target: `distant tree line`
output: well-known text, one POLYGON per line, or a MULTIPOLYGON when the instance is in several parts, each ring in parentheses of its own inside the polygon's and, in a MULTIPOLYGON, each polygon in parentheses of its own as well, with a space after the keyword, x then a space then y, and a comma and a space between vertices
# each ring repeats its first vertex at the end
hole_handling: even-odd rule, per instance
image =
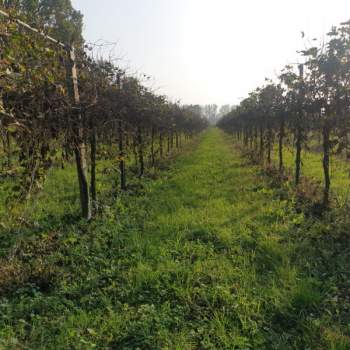
POLYGON ((216 104, 209 104, 202 106, 198 106, 200 111, 204 117, 208 120, 211 125, 216 125, 220 118, 232 111, 235 107, 228 104, 224 105, 223 105, 219 108, 220 107, 216 104))

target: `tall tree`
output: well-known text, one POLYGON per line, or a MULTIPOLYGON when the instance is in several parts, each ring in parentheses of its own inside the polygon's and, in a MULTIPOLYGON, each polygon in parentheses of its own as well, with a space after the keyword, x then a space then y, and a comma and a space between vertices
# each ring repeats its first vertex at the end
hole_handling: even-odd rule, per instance
POLYGON ((202 107, 204 108, 202 110, 203 114, 212 125, 216 124, 217 120, 217 116, 218 106, 215 104, 209 104, 202 107))

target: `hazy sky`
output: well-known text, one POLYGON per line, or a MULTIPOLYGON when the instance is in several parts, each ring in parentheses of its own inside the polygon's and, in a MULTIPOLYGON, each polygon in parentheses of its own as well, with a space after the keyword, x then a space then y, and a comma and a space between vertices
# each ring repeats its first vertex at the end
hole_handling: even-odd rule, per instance
POLYGON ((184 103, 205 104, 209 103, 226 104, 235 104, 250 91, 264 82, 265 77, 274 77, 285 64, 298 61, 296 51, 305 45, 301 38, 301 30, 310 38, 316 37, 321 39, 331 26, 350 19, 350 0, 335 0, 331 1, 317 0, 222 0, 72 0, 74 6, 85 14, 85 36, 87 40, 95 42, 99 39, 117 43, 115 54, 123 59, 121 65, 130 67, 130 71, 137 71, 151 75, 154 79, 154 87, 172 98, 178 98, 184 103))

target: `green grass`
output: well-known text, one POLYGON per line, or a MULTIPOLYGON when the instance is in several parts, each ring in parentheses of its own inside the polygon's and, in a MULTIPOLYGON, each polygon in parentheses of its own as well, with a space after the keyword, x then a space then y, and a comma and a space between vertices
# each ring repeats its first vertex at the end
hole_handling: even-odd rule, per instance
MULTIPOLYGON (((24 200, 20 195, 20 175, 14 176, 5 176, 0 179, 0 230, 3 240, 0 244, 0 257, 4 255, 12 245, 24 238, 35 235, 39 231, 51 231, 63 225, 76 222, 79 218, 80 207, 79 190, 75 165, 74 161, 66 162, 62 170, 61 163, 57 158, 54 164, 45 175, 45 179, 40 181, 40 189, 33 192, 28 200, 24 200)), ((122 196, 119 190, 119 167, 117 159, 117 145, 111 145, 105 149, 100 149, 96 170, 97 209, 99 212, 112 206, 115 202, 116 197, 122 196)), ((126 161, 127 175, 127 182, 130 192, 136 194, 143 191, 142 186, 144 179, 138 179, 138 167, 133 156, 130 151, 126 161)), ((172 160, 179 152, 174 148, 164 159, 159 160, 156 168, 150 167, 150 151, 146 148, 144 156, 147 170, 146 179, 157 177, 157 168, 167 168, 172 160)), ((196 137, 192 140, 183 141, 183 150, 187 150, 196 141, 196 137)), ((91 176, 88 172, 88 182, 91 176)))
MULTIPOLYGON (((340 205, 342 205, 350 200, 350 163, 343 159, 332 155, 330 163, 331 189, 333 195, 337 200, 340 205)), ((302 167, 301 171, 302 175, 310 179, 315 183, 323 186, 324 178, 322 160, 322 153, 304 150, 302 152, 302 167)), ((283 154, 285 167, 291 169, 294 173, 295 163, 295 150, 285 145, 283 154)), ((272 158, 276 165, 278 163, 278 150, 276 145, 272 158)))
MULTIPOLYGON (((295 212, 292 200, 281 200, 280 189, 271 188, 256 168, 247 164, 234 150, 230 140, 216 129, 209 129, 192 151, 179 156, 171 168, 155 174, 156 180, 145 179, 137 195, 121 195, 105 207, 101 215, 91 224, 73 219, 50 223, 55 217, 37 216, 35 230, 17 237, 13 245, 2 247, 5 257, 0 264, 0 349, 182 349, 350 349, 348 284, 349 248, 339 222, 335 227, 332 218, 318 221, 295 212), (328 232, 336 227, 338 235, 330 236, 328 232)), ((60 214, 64 213, 69 198, 57 205, 54 188, 48 184, 49 188, 40 203, 41 208, 60 205, 60 214)))

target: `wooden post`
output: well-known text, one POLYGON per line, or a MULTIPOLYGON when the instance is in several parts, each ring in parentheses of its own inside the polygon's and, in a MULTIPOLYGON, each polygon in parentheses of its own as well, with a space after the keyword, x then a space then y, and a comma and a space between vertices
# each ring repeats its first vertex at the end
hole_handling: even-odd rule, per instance
POLYGON ((260 146, 259 153, 260 161, 263 162, 264 158, 264 131, 262 126, 260 126, 260 146))
POLYGON ((284 167, 283 158, 283 141, 285 134, 285 122, 283 114, 281 117, 280 115, 281 120, 280 121, 279 140, 278 144, 279 162, 279 169, 280 175, 282 175, 284 167))
POLYGON ((163 137, 162 130, 160 130, 159 137, 159 155, 162 160, 163 157, 163 137))
POLYGON ((169 156, 170 152, 170 131, 168 131, 167 134, 167 153, 169 156))
POLYGON ((125 161, 124 156, 125 158, 124 150, 123 133, 124 135, 123 129, 122 122, 123 121, 119 120, 118 125, 119 153, 119 159, 120 179, 120 186, 121 190, 126 190, 126 176, 125 161))
POLYGON ((139 177, 141 178, 144 174, 145 169, 144 164, 144 160, 143 145, 142 128, 139 126, 137 130, 137 136, 138 148, 139 166, 140 166, 139 177))
POLYGON ((328 119, 326 119, 330 116, 326 114, 324 117, 325 118, 322 130, 323 142, 323 159, 324 181, 324 188, 323 205, 328 208, 329 202, 330 186, 331 184, 329 166, 330 168, 330 123, 328 119))
MULTIPOLYGON (((295 185, 299 185, 300 181, 301 163, 302 140, 303 135, 302 122, 303 113, 302 106, 300 106, 300 110, 298 112, 297 120, 296 141, 296 148, 295 169, 295 185)), ((299 104, 301 105, 304 95, 303 97, 303 92, 302 85, 304 74, 304 67, 302 63, 300 66, 299 64, 299 85, 300 83, 299 92, 299 104)))
POLYGON ((270 124, 268 126, 268 140, 267 147, 268 145, 267 156, 267 161, 269 167, 271 164, 271 160, 272 144, 273 144, 272 139, 273 137, 272 128, 270 124))
POLYGON ((151 163, 153 168, 155 165, 155 152, 154 145, 155 133, 155 129, 156 128, 152 127, 151 134, 151 163))
POLYGON ((91 121, 90 128, 91 128, 90 133, 91 131, 90 140, 90 160, 91 164, 90 166, 91 172, 90 185, 90 189, 92 205, 94 213, 95 214, 97 207, 97 200, 96 179, 96 165, 97 143, 97 137, 96 126, 95 126, 93 121, 91 121))
POLYGON ((82 114, 80 110, 80 97, 79 93, 75 51, 73 47, 69 47, 67 50, 68 56, 67 73, 68 89, 73 105, 73 114, 75 114, 73 120, 74 149, 80 194, 81 208, 83 218, 90 220, 92 216, 91 209, 91 205, 87 174, 86 144, 84 138, 84 126, 82 114))
POLYGON ((170 145, 171 151, 173 150, 174 144, 174 133, 173 128, 171 128, 170 145))

